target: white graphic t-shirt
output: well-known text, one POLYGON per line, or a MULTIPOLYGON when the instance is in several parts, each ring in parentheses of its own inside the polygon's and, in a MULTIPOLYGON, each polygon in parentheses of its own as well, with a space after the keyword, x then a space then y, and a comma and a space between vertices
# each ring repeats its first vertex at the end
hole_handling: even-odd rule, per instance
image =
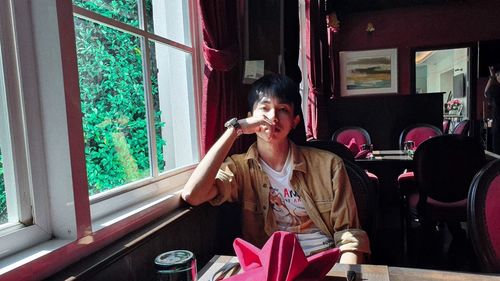
POLYGON ((292 172, 292 158, 290 152, 283 168, 281 171, 275 171, 261 159, 258 159, 264 171, 269 177, 271 187, 269 197, 269 206, 272 208, 279 230, 296 233, 298 239, 304 252, 307 256, 326 249, 334 247, 334 242, 319 229, 312 221, 307 213, 303 203, 299 194, 292 189, 290 184, 290 180, 292 172))

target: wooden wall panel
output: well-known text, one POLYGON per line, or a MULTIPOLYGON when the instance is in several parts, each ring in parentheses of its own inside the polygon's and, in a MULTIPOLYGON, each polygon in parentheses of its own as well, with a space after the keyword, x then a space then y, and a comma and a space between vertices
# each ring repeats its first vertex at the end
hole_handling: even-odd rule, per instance
POLYGON ((155 280, 154 258, 160 254, 174 249, 186 249, 195 253, 199 270, 216 254, 232 254, 230 245, 237 234, 239 219, 239 208, 235 205, 219 207, 213 207, 206 204, 195 208, 179 210, 175 213, 158 220, 136 232, 130 234, 102 250, 83 259, 49 278, 51 280, 65 280, 69 278, 76 280, 108 281, 113 280, 155 280))
POLYGON ((359 126, 365 128, 370 134, 375 150, 382 149, 398 149, 399 136, 403 129, 410 125, 418 123, 425 123, 434 125, 441 129, 443 120, 442 113, 442 93, 434 94, 406 95, 389 94, 379 95, 368 95, 349 97, 336 98, 330 101, 328 109, 330 137, 337 128, 348 126, 359 126))

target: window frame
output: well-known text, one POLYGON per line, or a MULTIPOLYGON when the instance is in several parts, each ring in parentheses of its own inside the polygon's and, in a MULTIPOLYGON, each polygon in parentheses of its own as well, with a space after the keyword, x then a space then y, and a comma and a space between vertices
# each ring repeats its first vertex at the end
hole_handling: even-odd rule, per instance
POLYGON ((15 189, 15 192, 9 192, 16 196, 14 205, 18 210, 18 222, 11 222, 0 226, 0 257, 7 255, 33 245, 50 238, 51 234, 48 220, 46 216, 40 216, 34 225, 33 213, 47 214, 48 203, 45 191, 47 186, 44 176, 45 172, 42 162, 42 156, 37 149, 42 138, 39 119, 33 116, 38 115, 38 100, 31 97, 35 90, 34 85, 28 81, 34 78, 33 51, 30 46, 31 39, 28 35, 30 31, 30 21, 24 18, 27 7, 24 1, 15 2, 7 1, 5 8, 0 11, 2 42, 2 69, 0 70, 6 92, 5 97, 9 127, 10 143, 14 143, 9 147, 12 156, 11 167, 6 175, 12 179, 6 189, 15 189), (36 181, 38 188, 33 188, 36 181), (32 200, 37 204, 31 204, 32 200))
MULTIPOLYGON (((24 103, 22 108, 27 152, 26 173, 34 209, 29 209, 34 215, 33 225, 0 231, 0 245, 8 245, 0 258, 0 275, 8 277, 34 271, 46 277, 57 270, 95 251, 159 217, 172 212, 182 205, 179 192, 196 164, 186 166, 160 175, 155 179, 148 179, 140 184, 141 188, 97 200, 94 204, 105 204, 109 199, 117 201, 120 196, 137 197, 137 193, 144 193, 142 197, 134 201, 130 200, 120 213, 113 216, 99 215, 92 223, 92 207, 87 188, 87 177, 85 165, 84 144, 80 102, 72 2, 64 0, 6 0, 9 8, 0 10, 0 19, 6 13, 11 13, 12 27, 16 36, 14 49, 19 53, 7 55, 17 58, 19 91, 24 103), (11 244, 16 240, 23 242, 17 248, 11 244), (97 225, 105 219, 109 224, 97 225), (45 250, 40 254, 40 247, 45 250)), ((203 60, 199 46, 200 30, 197 16, 197 6, 189 0, 192 63, 195 113, 197 130, 201 127, 200 109, 203 60)), ((183 49, 178 43, 167 40, 169 45, 183 49)), ((199 155, 200 139, 196 136, 199 155)))
MULTIPOLYGON (((151 149, 149 157, 152 170, 152 176, 135 181, 89 197, 92 206, 108 199, 119 196, 132 191, 137 188, 141 188, 150 189, 150 184, 181 173, 194 167, 196 163, 160 173, 158 169, 156 154, 156 137, 154 131, 150 129, 154 127, 154 112, 151 110, 152 102, 148 100, 152 97, 150 66, 150 54, 148 44, 150 42, 158 42, 177 49, 192 55, 193 81, 193 86, 195 90, 194 103, 194 107, 196 119, 196 132, 192 132, 197 140, 198 156, 199 158, 200 142, 198 136, 201 121, 199 117, 201 96, 200 74, 201 72, 200 57, 198 45, 199 45, 197 24, 196 15, 196 6, 190 1, 188 1, 189 7, 191 46, 186 45, 149 32, 144 19, 146 18, 146 12, 144 8, 146 0, 140 0, 138 5, 139 11, 139 19, 140 23, 138 28, 132 26, 85 9, 73 4, 73 12, 74 16, 99 24, 113 28, 139 37, 141 42, 141 56, 147 59, 143 59, 144 83, 144 89, 148 106, 148 129, 149 145, 151 149)), ((101 208, 93 208, 92 213, 92 217, 100 218, 111 212, 101 208)), ((120 205, 113 208, 118 209, 126 207, 127 203, 121 204, 117 202, 120 205)), ((148 196, 140 196, 142 201, 151 198, 148 196)))

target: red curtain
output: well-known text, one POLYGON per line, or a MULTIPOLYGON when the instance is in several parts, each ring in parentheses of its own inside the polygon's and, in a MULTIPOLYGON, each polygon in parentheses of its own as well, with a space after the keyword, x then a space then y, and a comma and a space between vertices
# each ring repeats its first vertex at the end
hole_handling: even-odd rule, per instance
POLYGON ((306 130, 308 139, 312 138, 317 139, 326 139, 330 137, 329 135, 327 111, 327 105, 330 94, 330 90, 329 83, 330 79, 329 70, 330 64, 324 61, 328 58, 328 45, 326 33, 326 29, 325 0, 306 0, 306 37, 307 43, 306 54, 308 66, 308 80, 309 84, 308 105, 308 120, 306 130))
POLYGON ((241 100, 246 101, 245 97, 240 97, 241 93, 242 95, 239 70, 240 60, 239 33, 239 24, 238 19, 241 12, 239 8, 239 1, 229 0, 199 0, 200 14, 202 23, 203 35, 203 53, 205 60, 205 66, 204 70, 202 104, 201 112, 202 116, 201 139, 201 154, 205 155, 208 150, 222 133, 224 129, 223 124, 232 117, 242 117, 242 109, 241 100))

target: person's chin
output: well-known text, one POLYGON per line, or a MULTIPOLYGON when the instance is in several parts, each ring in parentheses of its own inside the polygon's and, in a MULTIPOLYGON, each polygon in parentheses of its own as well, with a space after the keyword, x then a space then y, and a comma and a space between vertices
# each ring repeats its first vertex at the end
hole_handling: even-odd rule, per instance
POLYGON ((273 133, 275 134, 269 134, 271 135, 265 134, 259 134, 258 137, 264 141, 268 143, 278 143, 282 141, 288 137, 286 135, 282 136, 281 134, 277 134, 273 133))

